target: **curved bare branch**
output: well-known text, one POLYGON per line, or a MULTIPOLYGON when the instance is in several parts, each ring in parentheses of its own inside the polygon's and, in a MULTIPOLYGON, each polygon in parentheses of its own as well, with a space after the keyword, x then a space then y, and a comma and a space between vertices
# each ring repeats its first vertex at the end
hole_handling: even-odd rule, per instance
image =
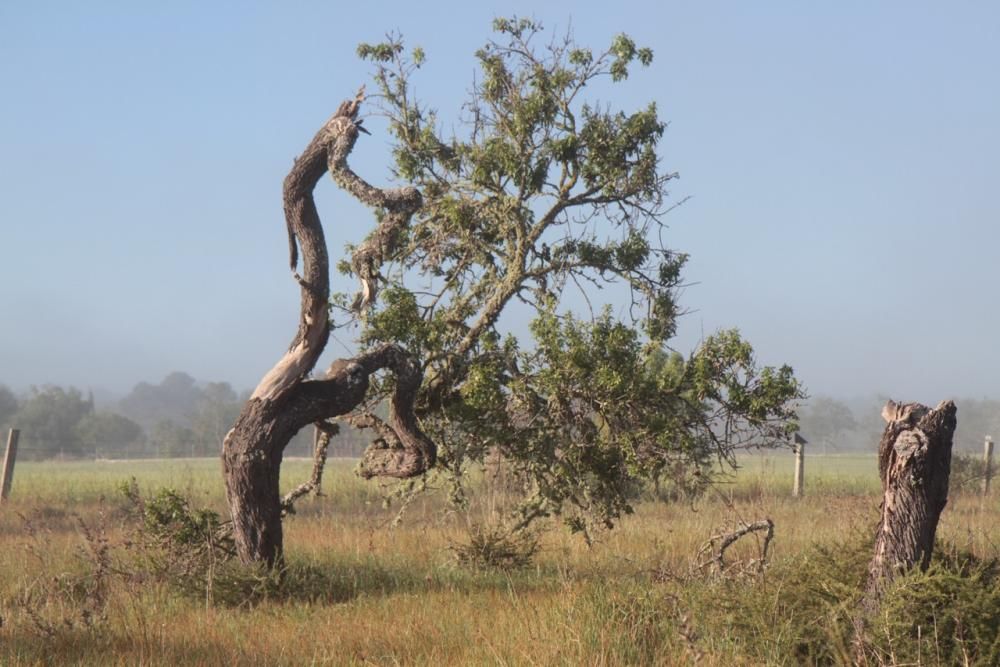
MULTIPOLYGON (((399 233, 408 226, 413 215, 422 206, 422 198, 417 188, 410 186, 402 188, 384 189, 373 186, 355 173, 346 161, 354 142, 335 142, 328 154, 328 169, 334 181, 357 199, 370 207, 383 210, 384 214, 374 232, 352 253, 352 266, 361 283, 361 289, 352 306, 353 311, 360 313, 374 302, 377 292, 377 281, 382 262, 394 252, 398 245, 399 233)), ((347 129, 356 137, 359 129, 363 131, 359 123, 354 123, 353 127, 347 129)))
POLYGON ((414 412, 414 405, 423 377, 419 361, 397 345, 385 344, 359 357, 355 360, 371 372, 383 368, 391 369, 397 378, 391 399, 388 425, 396 436, 396 442, 378 440, 366 449, 361 462, 361 475, 366 478, 377 477, 411 478, 424 473, 435 464, 437 451, 436 445, 421 431, 414 412))
POLYGON ((288 229, 291 267, 301 289, 301 300, 299 329, 287 352, 259 383, 250 399, 273 401, 281 399, 312 370, 327 342, 329 331, 328 305, 329 293, 329 263, 324 233, 313 197, 313 190, 327 169, 327 155, 337 153, 346 155, 353 147, 358 135, 357 115, 364 97, 362 89, 354 99, 344 102, 313 138, 285 178, 283 189, 284 210, 288 229), (295 270, 299 254, 296 247, 300 250, 303 269, 301 277, 295 270))
MULTIPOLYGON (((376 349, 353 359, 336 361, 324 379, 307 380, 329 339, 329 262, 323 230, 312 192, 328 168, 337 183, 364 201, 381 205, 387 211, 369 242, 373 250, 365 263, 370 273, 362 274, 363 292, 374 298, 373 282, 383 257, 392 251, 395 237, 421 203, 417 190, 382 191, 365 184, 345 164, 361 130, 358 114, 364 96, 363 89, 352 99, 345 102, 317 133, 293 165, 284 182, 283 199, 289 242, 289 258, 292 272, 301 289, 299 327, 286 353, 262 378, 223 442, 223 466, 237 552, 243 562, 266 562, 270 567, 281 561, 283 538, 281 516, 295 500, 279 496, 279 476, 282 454, 290 439, 304 426, 351 412, 365 399, 371 374, 385 367, 397 373, 392 422, 401 446, 391 458, 381 454, 374 457, 373 473, 407 477, 424 471, 434 463, 437 448, 420 431, 412 411, 413 396, 423 380, 420 368, 401 348, 390 346, 376 349), (302 275, 296 271, 301 258, 302 275)), ((315 487, 319 478, 315 476, 302 488, 315 487)))

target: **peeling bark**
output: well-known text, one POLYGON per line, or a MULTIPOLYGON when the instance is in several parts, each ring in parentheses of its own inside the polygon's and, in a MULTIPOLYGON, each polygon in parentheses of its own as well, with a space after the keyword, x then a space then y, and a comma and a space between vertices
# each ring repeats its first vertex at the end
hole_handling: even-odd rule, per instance
POLYGON ((409 477, 424 473, 435 461, 436 447, 421 431, 413 414, 413 398, 423 379, 418 363, 401 347, 387 343, 350 359, 336 360, 323 379, 307 379, 327 343, 330 327, 328 315, 329 262, 324 234, 312 192, 328 169, 335 182, 365 203, 385 211, 373 235, 355 252, 355 262, 364 264, 365 272, 358 272, 362 285, 357 303, 364 308, 374 299, 378 266, 394 249, 395 238, 421 204, 420 193, 413 188, 382 190, 370 185, 351 171, 346 160, 363 128, 357 116, 364 97, 362 90, 354 99, 346 101, 312 139, 285 179, 283 193, 291 270, 300 287, 301 306, 298 330, 287 352, 261 380, 224 440, 222 461, 237 553, 242 562, 275 565, 281 562, 283 546, 281 516, 296 496, 283 501, 279 492, 279 475, 284 449, 300 428, 351 412, 364 400, 371 375, 386 368, 397 375, 389 426, 395 435, 395 447, 374 449, 366 476, 381 475, 409 477), (301 256, 302 275, 296 271, 301 256))
POLYGON ((917 566, 925 570, 931 559, 937 525, 947 501, 953 436, 956 425, 956 407, 952 401, 943 401, 933 410, 915 403, 901 405, 890 401, 881 412, 887 424, 880 443, 879 466, 884 495, 874 552, 860 609, 867 615, 877 610, 884 592, 895 577, 917 566))

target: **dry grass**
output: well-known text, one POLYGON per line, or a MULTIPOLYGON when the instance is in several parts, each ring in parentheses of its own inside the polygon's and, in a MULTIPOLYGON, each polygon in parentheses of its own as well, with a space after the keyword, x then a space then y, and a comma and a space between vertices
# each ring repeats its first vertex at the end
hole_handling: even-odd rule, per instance
MULTIPOLYGON (((395 509, 382 507, 379 489, 352 476, 349 462, 336 463, 326 477, 327 497, 305 501, 286 523, 290 569, 285 593, 232 602, 180 591, 168 582, 136 577, 127 558, 125 516, 115 495, 115 486, 134 476, 144 490, 171 485, 197 504, 224 511, 218 462, 27 464, 18 467, 12 501, 0 509, 0 665, 303 665, 455 665, 796 664, 838 661, 835 635, 831 634, 824 654, 794 653, 812 633, 833 632, 838 612, 835 591, 824 607, 822 591, 807 604, 830 620, 796 617, 805 602, 782 602, 783 588, 801 584, 801 568, 814 566, 816 544, 834 550, 860 542, 876 520, 877 484, 872 457, 811 459, 806 499, 788 498, 791 459, 750 457, 740 475, 692 505, 644 503, 615 530, 600 534, 592 547, 558 527, 542 534, 540 550, 529 567, 511 571, 465 569, 456 565, 451 545, 468 537, 469 518, 443 513, 440 499, 431 498, 412 504, 399 527, 392 528, 395 509), (777 525, 771 565, 763 580, 741 581, 691 574, 699 547, 718 529, 767 516, 777 525), (94 585, 94 553, 74 516, 93 529, 101 524, 102 511, 115 572, 107 576, 102 618, 79 619, 94 585)), ((944 513, 939 536, 983 559, 1000 557, 1000 501, 959 495, 944 513)), ((307 475, 308 463, 291 461, 284 470, 289 487, 307 475)), ((749 538, 727 555, 727 560, 754 557, 755 545, 749 538)))

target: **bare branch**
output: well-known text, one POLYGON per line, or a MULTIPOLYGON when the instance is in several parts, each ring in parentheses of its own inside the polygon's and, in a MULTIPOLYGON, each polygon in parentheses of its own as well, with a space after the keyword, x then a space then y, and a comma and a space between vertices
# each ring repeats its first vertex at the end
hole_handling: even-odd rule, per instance
MULTIPOLYGON (((373 232, 352 254, 353 267, 362 284, 351 310, 361 312, 374 302, 377 292, 377 280, 382 262, 396 250, 400 231, 408 226, 413 215, 420 207, 422 202, 420 192, 414 187, 383 189, 375 187, 356 174, 348 165, 347 158, 360 129, 360 122, 330 124, 329 130, 333 143, 328 155, 328 168, 333 179, 338 185, 364 204, 384 211, 381 221, 373 232), (348 141, 337 141, 341 133, 348 137, 348 141)), ((364 97, 363 88, 354 102, 359 106, 364 97)))
POLYGON ((751 533, 764 531, 764 537, 760 553, 760 557, 746 562, 741 570, 753 573, 759 573, 766 564, 769 546, 773 538, 774 532, 774 522, 769 518, 750 523, 743 522, 733 531, 712 536, 701 548, 699 552, 700 556, 709 555, 708 559, 701 562, 698 566, 699 570, 712 566, 718 574, 726 573, 725 552, 742 537, 751 533))
POLYGON ((323 472, 327 458, 327 453, 331 437, 339 432, 339 428, 335 423, 327 422, 318 422, 315 424, 313 469, 308 481, 302 483, 283 497, 281 503, 283 515, 294 513, 294 503, 303 496, 311 492, 318 496, 321 495, 320 491, 323 472))
POLYGON ((284 182, 283 199, 289 242, 291 269, 301 289, 301 300, 299 329, 287 352, 264 377, 253 392, 251 398, 275 402, 284 396, 311 371, 326 345, 329 333, 328 305, 329 293, 329 263, 324 233, 313 197, 313 190, 327 168, 327 152, 346 156, 353 146, 358 134, 356 119, 363 96, 362 90, 353 100, 346 101, 318 132, 294 164, 284 182), (303 268, 302 276, 295 272, 299 256, 300 249, 303 268))

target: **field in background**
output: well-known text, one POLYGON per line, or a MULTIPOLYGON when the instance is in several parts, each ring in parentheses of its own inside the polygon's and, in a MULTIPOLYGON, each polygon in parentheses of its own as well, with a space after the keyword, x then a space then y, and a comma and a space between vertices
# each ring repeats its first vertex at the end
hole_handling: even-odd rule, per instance
MULTIPOLYGON (((381 488, 352 475, 352 461, 332 461, 324 481, 325 497, 300 503, 297 514, 286 520, 286 547, 295 585, 289 594, 233 604, 157 582, 113 584, 107 595, 107 621, 92 628, 57 628, 49 635, 25 614, 32 592, 48 579, 83 570, 91 559, 74 514, 93 527, 103 512, 116 567, 128 560, 123 503, 115 488, 134 477, 144 493, 169 485, 197 505, 225 511, 218 460, 52 463, 24 462, 16 470, 11 500, 0 509, 0 664, 117 664, 124 665, 231 664, 272 665, 329 664, 519 665, 524 664, 802 664, 805 641, 835 630, 837 592, 814 591, 810 600, 786 602, 783 596, 809 567, 821 567, 824 553, 847 552, 864 543, 877 518, 878 482, 874 456, 810 456, 806 463, 806 498, 791 499, 792 456, 769 453, 744 456, 740 472, 695 501, 665 504, 645 500, 616 529, 598 534, 592 546, 557 525, 541 535, 541 549, 529 567, 518 571, 472 570, 456 565, 453 546, 469 541, 469 523, 486 522, 504 499, 497 494, 480 498, 466 514, 444 512, 440 494, 413 503, 394 528, 399 506, 383 507, 381 488), (700 547, 717 531, 767 516, 776 525, 769 569, 761 577, 727 578, 694 571, 700 547)), ((943 515, 939 537, 979 558, 1000 558, 1000 500, 956 494, 943 515)), ((310 462, 292 459, 283 466, 283 483, 287 488, 307 478, 310 462)), ((749 537, 728 556, 732 561, 756 557, 760 542, 749 537)))

